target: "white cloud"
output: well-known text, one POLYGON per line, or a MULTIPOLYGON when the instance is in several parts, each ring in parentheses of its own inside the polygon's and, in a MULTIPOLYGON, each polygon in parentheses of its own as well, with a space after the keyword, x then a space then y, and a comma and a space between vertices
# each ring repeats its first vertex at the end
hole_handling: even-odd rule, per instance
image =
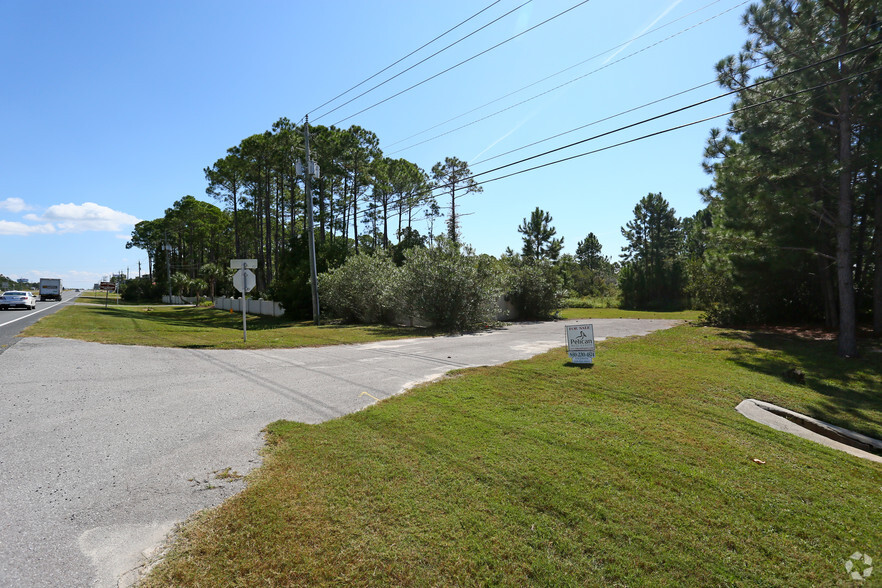
POLYGON ((29 225, 19 222, 0 220, 0 235, 20 235, 41 234, 52 233, 56 232, 55 228, 52 224, 29 225))
POLYGON ((97 231, 121 232, 126 227, 133 226, 140 220, 132 215, 90 202, 86 202, 81 205, 70 203, 50 206, 41 216, 31 215, 24 216, 29 220, 53 223, 60 232, 74 232, 97 231))
POLYGON ((7 210, 11 212, 16 213, 31 209, 32 208, 26 205, 23 199, 15 197, 9 197, 4 200, 0 201, 0 210, 7 210))

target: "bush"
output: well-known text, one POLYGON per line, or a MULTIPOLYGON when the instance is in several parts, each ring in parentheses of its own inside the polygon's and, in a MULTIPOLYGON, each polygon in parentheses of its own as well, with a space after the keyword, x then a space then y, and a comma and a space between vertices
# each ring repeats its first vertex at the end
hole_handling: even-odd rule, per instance
MULTIPOLYGON (((285 311, 285 316, 290 319, 304 319, 312 316, 312 293, 308 246, 306 238, 298 234, 291 238, 289 250, 283 254, 276 276, 266 293, 267 298, 280 302, 285 311)), ((346 258, 350 248, 350 241, 340 238, 316 242, 316 252, 317 270, 319 274, 341 266, 346 258)), ((320 299, 320 309, 324 309, 326 302, 320 299)))
POLYGON ((415 248, 407 251, 401 273, 398 297, 406 311, 428 321, 434 326, 448 330, 463 331, 496 321, 497 300, 501 292, 502 273, 495 259, 488 256, 476 256, 467 249, 464 253, 458 245, 445 238, 439 238, 435 247, 429 249, 415 248))
POLYGON ((318 282, 321 304, 326 311, 336 317, 348 322, 364 323, 385 322, 387 317, 394 308, 394 291, 399 270, 390 258, 384 255, 373 256, 362 253, 358 255, 349 257, 341 267, 319 275, 318 282))
POLYGON ((526 320, 538 320, 552 318, 563 307, 567 292, 562 286, 562 280, 558 273, 557 269, 550 261, 544 260, 526 262, 513 266, 509 279, 509 294, 520 318, 526 320))
POLYGON ((120 287, 120 295, 123 300, 133 302, 157 302, 161 301, 163 293, 161 286, 152 283, 147 275, 139 278, 126 281, 120 287))

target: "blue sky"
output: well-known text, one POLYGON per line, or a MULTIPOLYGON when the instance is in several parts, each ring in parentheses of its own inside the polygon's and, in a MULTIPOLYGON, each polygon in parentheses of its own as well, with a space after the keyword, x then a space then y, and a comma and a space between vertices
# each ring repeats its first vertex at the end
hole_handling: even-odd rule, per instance
MULTIPOLYGON (((328 111, 526 1, 500 0, 478 17, 325 108, 317 107, 416 49, 493 1, 257 1, 27 2, 0 0, 0 251, 0 272, 12 278, 64 277, 67 287, 87 287, 113 272, 146 273, 146 253, 124 247, 135 221, 160 217, 173 202, 188 194, 207 200, 203 170, 247 136, 265 131, 282 116, 298 122, 308 112, 313 124, 359 125, 375 132, 386 155, 406 158, 426 169, 450 155, 468 161, 476 173, 645 119, 723 93, 713 84, 603 122, 595 122, 713 80, 716 61, 739 50, 747 36, 739 22, 748 5, 741 0, 592 0, 533 30, 528 29, 577 4, 580 0, 533 0, 497 22, 338 110, 328 111), (524 31, 528 32, 444 74, 360 114, 356 113, 524 31), (510 154, 504 153, 567 131, 574 132, 510 154)), ((485 184, 483 193, 461 199, 463 239, 481 252, 496 255, 522 246, 517 226, 537 206, 549 212, 567 253, 591 231, 598 235, 605 254, 617 259, 624 242, 619 229, 632 217, 635 204, 649 192, 661 192, 682 217, 703 207, 697 191, 710 183, 699 165, 709 128, 725 124, 719 119, 485 184)), ((535 165, 593 150, 727 111, 732 99, 723 99, 502 171, 479 176, 482 181, 535 165)))

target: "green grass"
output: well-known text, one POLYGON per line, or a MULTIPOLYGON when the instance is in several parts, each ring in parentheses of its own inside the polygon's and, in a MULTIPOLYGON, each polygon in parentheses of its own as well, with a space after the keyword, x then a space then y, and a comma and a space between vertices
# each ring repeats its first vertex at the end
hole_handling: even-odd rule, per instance
POLYGON ((618 308, 619 300, 617 296, 600 296, 596 297, 588 296, 578 296, 565 299, 564 303, 566 307, 575 308, 618 308))
MULTIPOLYGON (((202 514, 184 528, 174 549, 145 582, 145 586, 757 586, 850 586, 843 562, 856 550, 882 559, 882 466, 758 425, 733 410, 743 398, 759 398, 882 438, 882 355, 873 350, 861 359, 845 361, 835 357, 835 344, 686 325, 645 337, 600 342, 594 367, 572 367, 562 349, 502 366, 465 370, 349 416, 314 426, 281 421, 270 425, 264 465, 250 475, 247 489, 218 508, 202 514), (791 366, 806 372, 806 385, 791 385, 781 376, 791 366)), ((864 586, 880 585, 875 575, 864 586)))
POLYGON ((75 304, 90 304, 111 305, 144 306, 149 304, 145 303, 126 301, 122 300, 119 294, 112 292, 88 291, 83 291, 75 300, 75 304))
POLYGON ((247 319, 247 343, 243 342, 242 315, 204 307, 182 306, 131 306, 111 304, 105 309, 103 305, 75 305, 46 317, 23 331, 22 336, 61 337, 102 343, 191 348, 282 348, 370 342, 397 338, 423 336, 429 333, 424 329, 370 325, 349 325, 329 324, 316 327, 309 322, 292 322, 287 319, 248 314, 247 319))
POLYGON ((628 318, 651 319, 678 319, 698 321, 703 311, 694 310, 678 311, 642 311, 624 310, 616 308, 565 308, 560 313, 561 318, 567 320, 575 319, 608 318, 628 318))
MULTIPOLYGON (((344 325, 332 323, 316 327, 309 322, 292 322, 287 319, 248 314, 248 341, 243 343, 241 313, 231 313, 205 307, 153 305, 120 301, 119 305, 111 292, 106 309, 103 294, 87 292, 77 299, 81 303, 46 317, 23 332, 22 336, 63 337, 101 343, 194 348, 277 348, 359 343, 399 338, 432 335, 430 330, 378 325, 344 325)), ((698 320, 700 311, 665 312, 627 311, 611 308, 605 309, 567 308, 560 313, 563 319, 619 318, 652 318, 698 320)))

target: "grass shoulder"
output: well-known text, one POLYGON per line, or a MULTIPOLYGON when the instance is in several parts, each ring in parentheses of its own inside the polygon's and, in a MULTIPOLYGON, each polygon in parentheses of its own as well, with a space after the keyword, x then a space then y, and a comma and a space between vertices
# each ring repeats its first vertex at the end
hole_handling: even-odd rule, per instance
POLYGON ((733 409, 745 397, 761 399, 878 437, 882 434, 882 364, 875 355, 848 361, 836 358, 835 343, 685 325, 648 336, 599 342, 596 365, 585 368, 569 366, 564 349, 500 366, 465 370, 343 418, 315 426, 281 421, 270 425, 264 465, 250 475, 248 489, 185 527, 175 548, 145 582, 145 586, 260 585, 283 581, 287 585, 642 585, 653 586, 762 585, 766 586, 835 585, 849 581, 843 563, 855 551, 867 552, 882 545, 882 529, 876 515, 882 494, 882 466, 750 422, 733 409), (805 383, 797 386, 782 376, 792 366, 806 373, 805 383))
POLYGON ((377 325, 356 325, 326 324, 317 327, 310 322, 294 322, 281 318, 247 314, 247 342, 242 342, 242 313, 231 313, 206 307, 150 305, 116 305, 112 303, 107 306, 90 304, 74 305, 47 317, 23 331, 22 336, 59 337, 114 344, 216 349, 263 348, 285 348, 373 342, 391 339, 432 335, 424 329, 377 325))

